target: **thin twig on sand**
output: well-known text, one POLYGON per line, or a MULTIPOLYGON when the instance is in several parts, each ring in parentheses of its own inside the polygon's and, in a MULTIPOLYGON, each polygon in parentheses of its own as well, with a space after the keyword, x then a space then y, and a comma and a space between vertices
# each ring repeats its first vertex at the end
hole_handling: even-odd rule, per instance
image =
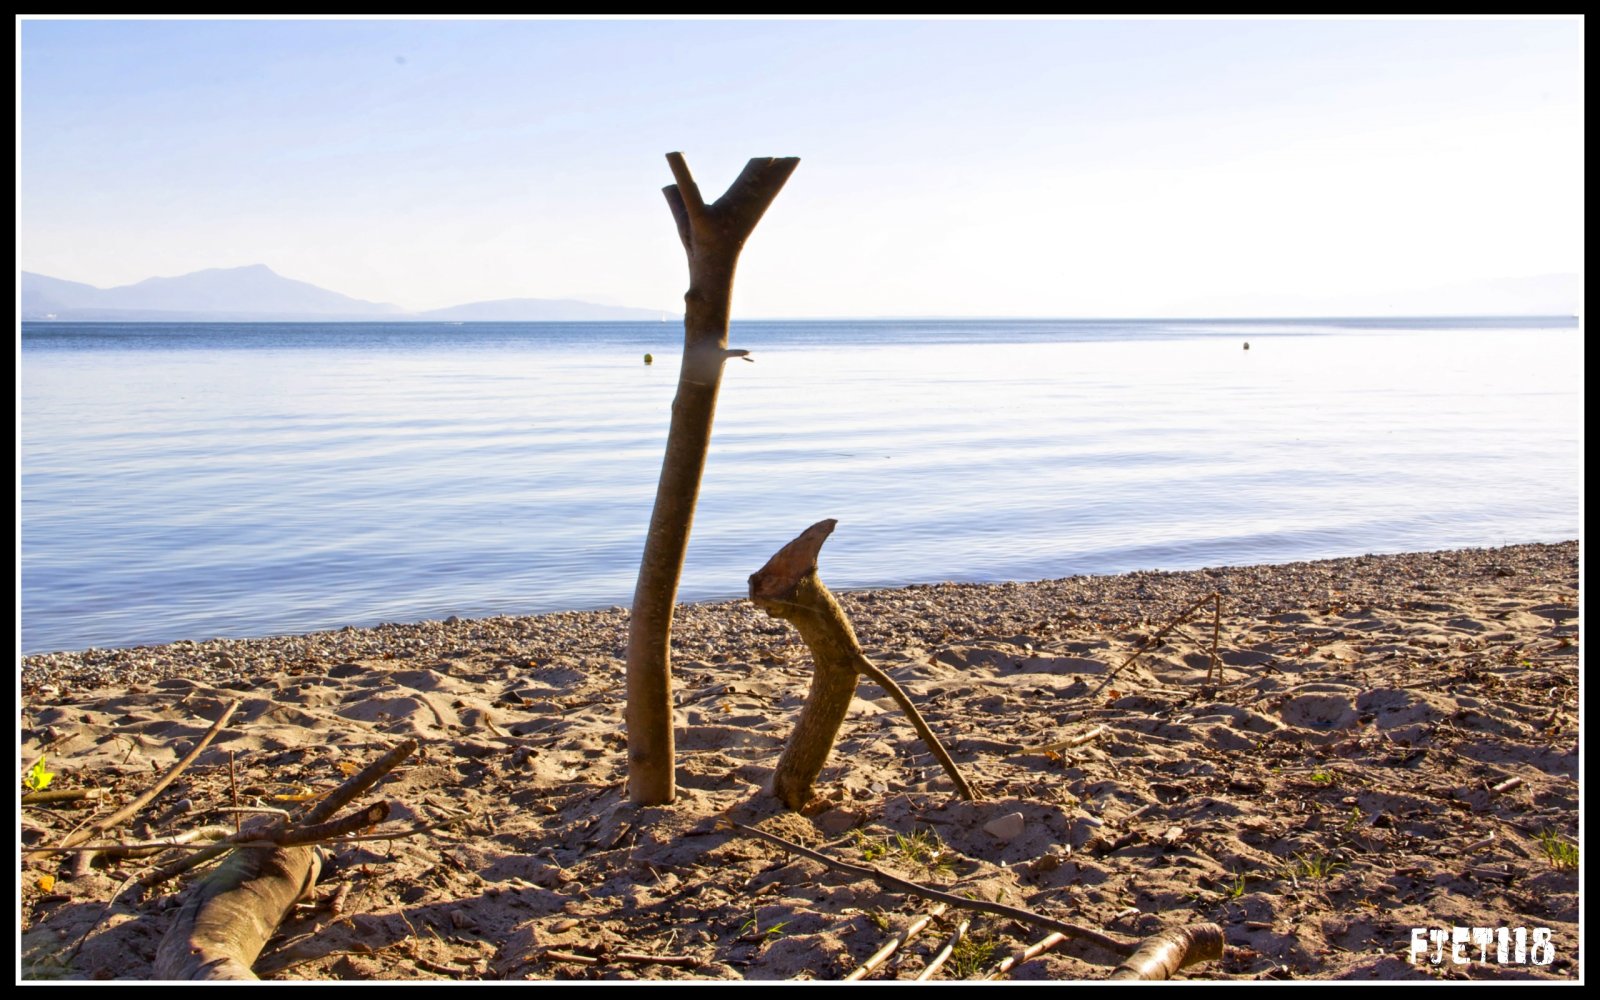
POLYGON ((190 765, 221 731, 241 703, 238 699, 227 704, 220 716, 187 754, 177 762, 150 787, 121 809, 112 814, 76 831, 57 846, 62 848, 75 846, 128 820, 163 791, 190 765))
POLYGON ((845 977, 845 981, 858 981, 875 971, 882 965, 899 949, 903 947, 932 921, 942 915, 949 907, 944 903, 939 903, 930 912, 919 917, 900 934, 893 938, 870 957, 860 966, 845 977))
POLYGON ((959 908, 989 913, 1046 928, 1098 946, 1118 956, 1132 955, 1138 946, 1089 928, 1063 921, 1027 909, 947 893, 882 871, 874 867, 844 862, 772 834, 729 820, 733 828, 845 873, 873 880, 883 885, 959 908))
MULTIPOLYGON (((1089 698, 1094 698, 1117 676, 1141 656, 1159 647, 1163 638, 1209 601, 1214 602, 1214 635, 1211 656, 1211 667, 1213 671, 1218 665, 1216 642, 1220 627, 1220 593, 1212 592, 1190 605, 1173 617, 1170 623, 1144 642, 1142 646, 1126 658, 1123 663, 1106 675, 1095 689, 1089 693, 1089 698)), ((1207 681, 1211 676, 1212 671, 1208 670, 1207 681)))

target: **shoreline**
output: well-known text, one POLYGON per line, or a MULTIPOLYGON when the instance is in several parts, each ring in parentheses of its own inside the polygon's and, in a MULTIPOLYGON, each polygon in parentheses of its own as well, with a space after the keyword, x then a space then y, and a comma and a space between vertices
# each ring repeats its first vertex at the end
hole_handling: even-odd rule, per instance
MULTIPOLYGON (((727 818, 855 862, 866 860, 958 895, 1016 903, 1129 941, 1202 920, 1222 927, 1228 951, 1179 979, 1579 980, 1579 543, 1565 543, 999 584, 937 584, 840 594, 866 654, 906 691, 981 797, 963 801, 887 693, 861 681, 807 811, 787 812, 766 790, 812 679, 810 655, 793 630, 743 602, 679 606, 674 646, 677 801, 643 809, 627 802, 622 653, 628 613, 618 610, 405 625, 24 658, 20 766, 45 759, 59 789, 97 788, 107 809, 147 788, 234 702, 232 721, 122 837, 141 841, 231 822, 230 803, 262 808, 317 795, 405 739, 420 749, 373 793, 391 805, 387 844, 330 841, 319 890, 347 902, 337 920, 310 907, 291 913, 254 968, 265 978, 297 980, 840 979, 929 909, 922 901, 729 831, 727 818), (1417 928, 1518 927, 1549 930, 1553 961, 1432 966, 1409 953, 1417 928), (1218 591, 1221 681, 1212 682, 1210 606, 1158 644, 1150 641, 1178 611, 1218 591)), ((144 897, 113 897, 152 860, 76 864, 26 851, 62 840, 87 814, 70 806, 22 810, 22 978, 147 979, 182 883, 144 897)), ((1014 980, 1094 981, 1111 971, 1105 954, 1071 942, 1014 966, 1014 980)), ((974 916, 965 977, 1031 945, 1040 933, 1004 919, 974 916)), ((875 976, 907 980, 923 969, 956 925, 948 916, 875 976)))
MULTIPOLYGON (((1016 600, 1044 615, 1083 611, 1053 606, 1060 601, 1087 600, 1107 622, 1120 616, 1108 606, 1120 600, 1134 602, 1146 617, 1161 618, 1213 588, 1221 592, 1236 614, 1271 613, 1297 601, 1310 601, 1343 579, 1377 595, 1406 579, 1431 589, 1444 584, 1424 578, 1432 571, 1457 584, 1477 566, 1547 570, 1567 558, 1576 576, 1578 540, 1553 543, 1536 543, 1179 571, 1147 570, 1022 582, 972 583, 941 582, 835 592, 859 632, 881 619, 888 632, 861 642, 913 639, 923 644, 961 633, 960 624, 1026 631, 1026 615, 1006 615, 985 603, 1016 600), (925 604, 938 613, 941 623, 922 627, 903 611, 925 604), (1161 580, 1159 596, 1148 588, 1161 580), (965 611, 972 619, 950 618, 965 611)), ((21 689, 24 697, 52 688, 71 690, 182 677, 224 682, 276 669, 388 654, 410 660, 438 651, 522 644, 533 658, 562 652, 624 657, 629 609, 616 607, 470 619, 451 618, 249 638, 183 639, 168 643, 47 652, 21 656, 21 689)), ((778 627, 744 598, 678 604, 673 623, 674 655, 731 652, 728 635, 742 628, 761 636, 778 627)))

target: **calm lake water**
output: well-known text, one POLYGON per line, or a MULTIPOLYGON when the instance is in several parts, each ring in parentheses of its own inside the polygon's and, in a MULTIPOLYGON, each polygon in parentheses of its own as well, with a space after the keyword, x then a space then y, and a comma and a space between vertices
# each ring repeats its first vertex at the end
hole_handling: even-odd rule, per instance
MULTIPOLYGON (((735 324, 731 345, 752 350, 756 363, 729 362, 680 600, 742 596, 746 578, 799 529, 828 516, 841 522, 822 555, 823 577, 837 589, 915 582, 1017 580, 1577 538, 1583 399, 1581 331, 1572 319, 1393 321, 856 321, 735 324)), ((683 333, 677 324, 24 324, 20 380, 22 648, 25 652, 296 632, 399 621, 629 604, 662 456, 683 333)))

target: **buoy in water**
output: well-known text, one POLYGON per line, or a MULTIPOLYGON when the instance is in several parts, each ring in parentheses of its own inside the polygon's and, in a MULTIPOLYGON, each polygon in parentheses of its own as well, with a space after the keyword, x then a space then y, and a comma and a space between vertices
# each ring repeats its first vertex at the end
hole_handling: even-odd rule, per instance
MULTIPOLYGON (((643 359, 645 364, 649 365, 653 364, 653 357, 650 353, 646 353, 643 359)), ((1248 344, 1247 347, 1248 350, 1248 344)))

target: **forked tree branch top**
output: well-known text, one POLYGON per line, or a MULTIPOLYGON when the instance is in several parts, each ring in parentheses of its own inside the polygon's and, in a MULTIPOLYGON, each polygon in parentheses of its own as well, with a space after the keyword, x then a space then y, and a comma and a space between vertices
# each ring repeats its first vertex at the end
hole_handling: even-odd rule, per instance
POLYGON ((686 250, 693 254, 696 243, 709 239, 726 242, 736 248, 742 246, 799 163, 798 157, 753 157, 725 193, 714 203, 707 206, 681 152, 670 152, 666 157, 676 183, 663 189, 686 250))

